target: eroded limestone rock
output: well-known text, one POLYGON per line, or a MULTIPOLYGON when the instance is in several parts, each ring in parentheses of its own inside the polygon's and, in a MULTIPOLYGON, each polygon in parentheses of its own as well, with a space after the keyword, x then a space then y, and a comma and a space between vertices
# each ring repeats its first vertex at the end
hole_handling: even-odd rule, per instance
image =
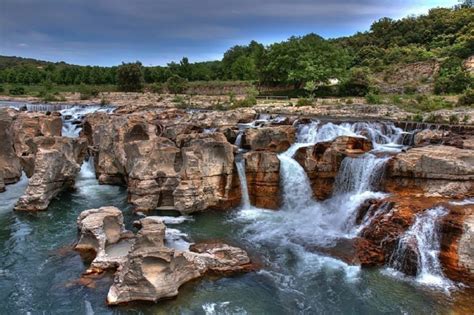
POLYGON ((41 210, 46 210, 51 200, 58 194, 65 189, 73 187, 75 180, 85 156, 86 144, 85 140, 62 137, 36 137, 31 145, 35 152, 35 158, 34 173, 23 196, 21 196, 16 205, 14 210, 26 210, 30 211, 41 210))
POLYGON ((22 169, 19 159, 15 153, 14 147, 13 132, 12 128, 13 120, 17 112, 11 110, 5 109, 0 109, 0 162, 1 182, 4 184, 9 184, 17 182, 20 178, 22 169))
POLYGON ((124 226, 123 217, 121 210, 115 207, 102 207, 98 209, 93 209, 82 211, 77 220, 80 238, 74 249, 78 251, 85 257, 91 257, 93 259, 87 273, 96 273, 101 272, 107 269, 112 269, 116 268, 124 263, 127 255, 130 250, 133 243, 133 233, 127 231, 124 226))
POLYGON ((245 138, 244 147, 252 150, 259 151, 269 151, 279 153, 281 153, 287 150, 295 140, 295 136, 296 132, 295 128, 291 126, 277 126, 273 127, 265 127, 252 129, 248 129, 245 134, 245 138))
POLYGON ((278 209, 280 206, 280 162, 276 153, 264 151, 252 151, 244 154, 246 170, 247 185, 251 204, 259 208, 274 209, 278 209))
POLYGON ((162 221, 155 217, 149 217, 140 220, 141 230, 136 234, 135 242, 124 263, 117 271, 114 282, 107 295, 107 304, 112 305, 134 301, 157 301, 161 299, 176 296, 181 285, 191 280, 202 276, 207 272, 227 273, 247 270, 250 260, 244 250, 223 244, 211 244, 195 247, 196 252, 175 250, 164 246, 165 227, 162 221))
POLYGON ((431 196, 457 197, 461 198, 474 195, 474 153, 472 150, 460 149, 450 146, 436 145, 430 145, 425 147, 413 148, 405 152, 400 153, 389 162, 386 189, 390 192, 401 192, 408 189, 413 193, 415 192, 431 196))
POLYGON ((238 178, 235 173, 234 156, 234 146, 229 143, 223 134, 219 133, 211 133, 209 134, 185 135, 178 138, 177 142, 181 149, 182 166, 180 173, 180 182, 173 194, 174 198, 174 205, 177 210, 183 213, 188 213, 202 211, 208 209, 228 209, 238 205, 240 201, 240 192, 238 178))
POLYGON ((372 142, 363 137, 359 137, 341 136, 332 141, 316 143, 315 145, 299 148, 294 157, 297 162, 304 168, 311 182, 314 195, 317 199, 322 200, 326 199, 332 194, 334 182, 339 170, 342 161, 346 156, 353 157, 359 156, 371 150, 372 150, 372 142))

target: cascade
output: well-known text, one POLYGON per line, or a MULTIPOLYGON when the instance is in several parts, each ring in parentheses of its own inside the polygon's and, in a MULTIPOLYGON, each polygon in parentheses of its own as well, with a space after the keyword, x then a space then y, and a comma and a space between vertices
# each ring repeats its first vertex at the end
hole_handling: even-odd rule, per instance
POLYGON ((386 162, 390 159, 387 157, 377 157, 369 153, 367 153, 362 156, 357 158, 347 157, 342 161, 340 169, 335 182, 335 194, 350 193, 357 193, 359 194, 365 191, 373 191, 377 189, 377 186, 380 182, 384 173, 386 162))
POLYGON ((116 108, 109 106, 70 106, 59 111, 61 112, 63 122, 62 135, 66 137, 70 137, 74 138, 78 137, 81 130, 82 130, 81 123, 85 116, 92 113, 97 112, 102 112, 111 113, 116 108))
POLYGON ((447 214, 447 210, 442 207, 436 207, 416 215, 415 222, 405 233, 399 240, 396 250, 394 251, 390 260, 390 266, 398 270, 403 270, 407 257, 408 251, 414 249, 417 255, 417 272, 416 281, 423 284, 442 286, 449 284, 449 280, 445 279, 441 267, 439 260, 440 245, 438 220, 447 214))
POLYGON ((242 198, 242 207, 243 209, 247 209, 251 208, 251 205, 249 196, 247 183, 245 171, 245 160, 244 158, 240 156, 236 161, 236 167, 237 169, 240 182, 242 198))
POLYGON ((278 155, 280 162, 280 170, 281 184, 283 192, 283 204, 286 210, 306 208, 311 204, 313 200, 312 196, 313 194, 310 182, 304 169, 297 161, 292 158, 298 148, 302 147, 302 144, 293 144, 286 152, 278 155))

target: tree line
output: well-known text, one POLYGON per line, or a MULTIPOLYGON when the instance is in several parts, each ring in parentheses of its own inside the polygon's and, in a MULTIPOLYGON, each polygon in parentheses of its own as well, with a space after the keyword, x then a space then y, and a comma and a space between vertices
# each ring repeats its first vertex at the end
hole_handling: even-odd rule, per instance
POLYGON ((462 70, 462 60, 474 53, 474 9, 470 0, 452 8, 433 8, 425 15, 411 16, 398 20, 383 18, 373 23, 369 31, 342 38, 325 39, 315 34, 289 38, 288 40, 266 46, 253 40, 247 45, 239 45, 232 47, 224 53, 223 60, 191 63, 185 56, 178 62, 172 62, 165 66, 155 66, 145 67, 139 62, 110 67, 86 66, 71 65, 64 63, 51 63, 13 57, 0 57, 0 83, 31 85, 44 83, 66 85, 89 84, 117 84, 127 90, 133 90, 134 86, 124 86, 123 80, 137 77, 138 83, 163 83, 168 81, 181 79, 189 81, 234 80, 252 81, 267 85, 283 85, 301 89, 309 83, 315 85, 326 83, 332 78, 337 78, 346 83, 348 89, 359 89, 365 78, 372 73, 381 71, 389 65, 436 59, 442 60, 441 78, 437 88, 439 92, 453 92, 452 81, 464 88, 472 84, 472 78, 462 70))

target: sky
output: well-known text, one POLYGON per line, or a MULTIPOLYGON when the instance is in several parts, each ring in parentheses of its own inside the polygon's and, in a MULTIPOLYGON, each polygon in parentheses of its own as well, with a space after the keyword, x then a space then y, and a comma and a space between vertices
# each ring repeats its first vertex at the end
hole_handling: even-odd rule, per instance
POLYGON ((313 32, 327 38, 350 35, 369 29, 372 22, 383 17, 399 18, 409 15, 420 15, 435 7, 450 7, 457 4, 456 0, 269 0, 88 0, 0 0, 0 55, 11 55, 51 61, 64 61, 72 64, 109 66, 139 60, 145 65, 164 65, 171 61, 178 61, 185 55, 191 62, 221 59, 224 52, 233 45, 249 43, 252 39, 265 44, 282 41, 293 35, 302 35, 313 32))

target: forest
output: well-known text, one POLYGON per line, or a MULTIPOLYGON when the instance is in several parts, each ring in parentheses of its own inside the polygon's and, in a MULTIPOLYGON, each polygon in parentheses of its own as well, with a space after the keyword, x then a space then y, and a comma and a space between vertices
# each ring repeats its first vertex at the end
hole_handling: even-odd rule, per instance
MULTIPOLYGON (((239 45, 232 47, 225 52, 222 60, 191 63, 185 56, 179 62, 171 62, 164 66, 144 67, 139 61, 112 67, 84 66, 73 65, 62 62, 55 63, 17 57, 0 56, 0 84, 14 86, 12 94, 21 94, 21 85, 117 85, 119 89, 127 91, 140 90, 144 85, 159 84, 169 81, 250 81, 259 85, 276 86, 285 86, 297 89, 310 85, 322 85, 335 78, 342 82, 340 90, 341 94, 364 95, 370 88, 370 76, 394 64, 403 64, 431 60, 437 60, 442 64, 435 83, 435 90, 437 94, 460 93, 473 86, 473 78, 463 67, 463 60, 474 54, 474 9, 470 0, 451 8, 433 8, 426 15, 410 16, 397 20, 382 18, 371 25, 370 30, 347 37, 327 39, 315 34, 292 37, 284 41, 266 46, 253 40, 247 45, 239 45)), ((5 92, 5 88, 0 85, 0 92, 5 92)))

